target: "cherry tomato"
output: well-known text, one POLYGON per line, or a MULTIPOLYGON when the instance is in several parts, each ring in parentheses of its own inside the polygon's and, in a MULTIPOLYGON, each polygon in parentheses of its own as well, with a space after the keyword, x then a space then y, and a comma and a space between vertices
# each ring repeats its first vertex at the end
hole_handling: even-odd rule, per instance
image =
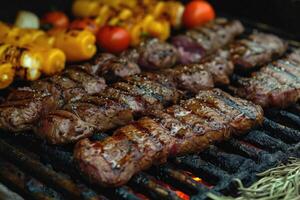
POLYGON ((91 31, 95 36, 99 29, 99 28, 97 24, 96 25, 95 21, 89 18, 84 18, 82 19, 76 19, 73 21, 71 23, 69 27, 70 29, 87 30, 91 31))
POLYGON ((49 12, 44 15, 44 16, 41 20, 42 24, 47 25, 51 25, 53 29, 54 28, 67 28, 69 24, 69 19, 65 13, 58 11, 52 11, 54 12, 49 12))
POLYGON ((183 21, 184 25, 188 28, 193 28, 193 27, 201 25, 215 18, 215 12, 213 8, 208 2, 204 1, 192 1, 186 5, 183 15, 183 21))
POLYGON ((97 42, 99 46, 109 52, 114 53, 119 53, 128 48, 130 43, 130 36, 129 32, 125 29, 120 27, 114 26, 105 26, 101 28, 97 34, 97 42))

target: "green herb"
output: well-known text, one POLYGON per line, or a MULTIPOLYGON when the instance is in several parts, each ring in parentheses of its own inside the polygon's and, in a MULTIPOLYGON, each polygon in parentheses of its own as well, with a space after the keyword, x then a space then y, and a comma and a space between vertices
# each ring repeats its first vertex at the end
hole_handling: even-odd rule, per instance
POLYGON ((277 167, 268 170, 262 173, 256 175, 261 178, 255 183, 248 188, 245 188, 242 183, 238 178, 236 181, 239 186, 240 197, 235 198, 229 197, 218 196, 211 193, 208 194, 208 197, 214 200, 275 200, 300 200, 300 159, 296 158, 290 158, 288 163, 285 165, 281 165, 277 167))

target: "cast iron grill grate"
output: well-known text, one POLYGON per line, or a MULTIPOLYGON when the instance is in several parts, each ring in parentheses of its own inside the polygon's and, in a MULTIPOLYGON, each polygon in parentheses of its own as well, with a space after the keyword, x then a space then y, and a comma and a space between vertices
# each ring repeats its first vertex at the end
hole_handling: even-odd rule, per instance
MULTIPOLYGON (((212 146, 200 154, 182 156, 170 159, 168 163, 162 166, 156 166, 145 172, 137 173, 126 186, 110 189, 89 185, 78 173, 74 167, 71 151, 67 148, 48 146, 28 136, 11 136, 5 135, 0 138, 0 180, 15 191, 30 199, 126 199, 130 200, 139 199, 206 199, 207 192, 212 192, 216 194, 226 194, 235 195, 237 187, 234 180, 239 177, 246 186, 256 181, 256 174, 282 162, 286 162, 289 157, 299 157, 300 141, 300 131, 294 127, 299 126, 300 116, 287 110, 280 110, 272 109, 267 112, 263 126, 253 130, 247 135, 229 140, 212 146), (289 122, 288 126, 282 119, 289 122)), ((105 136, 99 134, 97 138, 105 136)))

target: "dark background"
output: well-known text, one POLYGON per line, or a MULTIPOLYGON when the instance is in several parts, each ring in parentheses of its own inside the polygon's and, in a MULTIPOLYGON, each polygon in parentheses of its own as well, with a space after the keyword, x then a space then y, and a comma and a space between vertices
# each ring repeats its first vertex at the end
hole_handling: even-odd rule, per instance
MULTIPOLYGON (((236 17, 242 17, 269 24, 276 27, 281 29, 286 32, 292 34, 300 41, 300 0, 209 0, 214 6, 217 10, 218 13, 226 13, 236 17)), ((0 20, 11 21, 13 20, 18 10, 23 9, 30 10, 41 15, 44 12, 57 8, 69 12, 70 7, 72 0, 6 0, 1 4, 0 11, 0 20)))

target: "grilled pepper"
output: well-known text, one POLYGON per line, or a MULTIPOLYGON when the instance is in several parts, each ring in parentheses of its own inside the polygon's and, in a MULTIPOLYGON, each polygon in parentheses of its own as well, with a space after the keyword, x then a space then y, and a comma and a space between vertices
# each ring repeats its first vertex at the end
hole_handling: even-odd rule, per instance
POLYGON ((7 87, 13 82, 15 74, 15 70, 12 65, 11 63, 4 63, 0 64, 0 89, 3 89, 7 87))
POLYGON ((66 55, 67 60, 70 61, 80 61, 89 59, 93 57, 96 52, 96 44, 95 46, 96 39, 94 35, 89 31, 85 30, 57 30, 51 32, 55 39, 54 47, 57 48, 61 49, 66 55))
POLYGON ((15 45, 9 44, 2 44, 0 47, 0 63, 10 63, 18 76, 26 80, 35 80, 39 78, 42 72, 48 75, 51 75, 55 73, 60 72, 64 68, 65 62, 65 56, 63 52, 58 49, 54 49, 44 48, 37 46, 29 46, 19 47, 15 45))
POLYGON ((63 51, 57 48, 44 48, 39 46, 30 47, 33 48, 31 49, 37 52, 42 59, 42 68, 39 70, 43 73, 47 75, 52 75, 56 74, 60 72, 64 69, 66 60, 66 57, 63 51))
POLYGON ((51 48, 54 44, 54 39, 53 37, 49 37, 44 31, 32 29, 25 29, 14 27, 12 28, 11 28, 7 34, 1 37, 0 38, 0 42, 3 43, 8 43, 20 46, 22 46, 30 44, 40 45, 41 46, 51 48))
POLYGON ((14 45, 8 44, 4 44, 0 46, 0 63, 10 63, 16 70, 16 74, 27 80, 35 80, 39 78, 41 74, 42 61, 42 57, 39 55, 38 51, 33 50, 32 48, 27 47, 19 47, 14 45))

